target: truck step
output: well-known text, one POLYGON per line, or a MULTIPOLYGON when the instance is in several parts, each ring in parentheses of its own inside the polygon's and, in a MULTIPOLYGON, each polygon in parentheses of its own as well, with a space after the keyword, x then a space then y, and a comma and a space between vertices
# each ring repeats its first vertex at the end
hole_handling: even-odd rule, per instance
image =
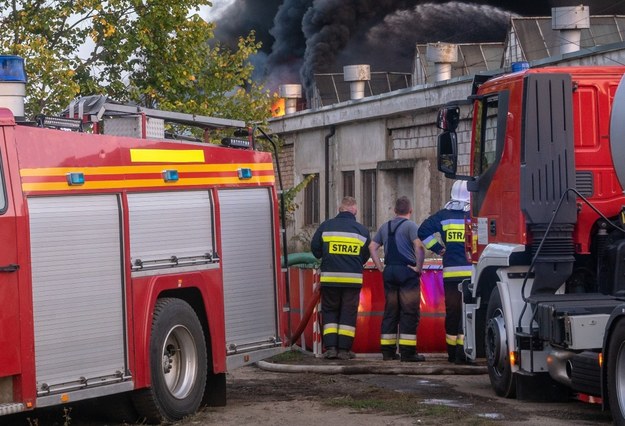
POLYGON ((572 385, 573 390, 592 395, 601 395, 601 387, 600 383, 601 371, 600 369, 598 353, 590 352, 583 352, 572 357, 570 365, 572 385))
POLYGON ((25 405, 22 403, 7 403, 3 404, 0 404, 0 416, 6 415, 13 414, 25 411, 25 405))

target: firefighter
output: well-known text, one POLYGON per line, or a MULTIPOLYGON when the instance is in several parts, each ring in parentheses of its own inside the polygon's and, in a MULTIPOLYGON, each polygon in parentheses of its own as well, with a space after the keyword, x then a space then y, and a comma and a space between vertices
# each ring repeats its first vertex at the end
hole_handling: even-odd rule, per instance
POLYGON ((322 223, 313 235, 311 242, 311 250, 314 256, 321 259, 320 275, 323 333, 323 344, 326 350, 325 358, 346 360, 354 357, 351 347, 354 339, 360 292, 363 280, 363 266, 369 258, 369 232, 366 227, 356 221, 357 205, 355 198, 349 196, 342 199, 337 216, 322 223))
POLYGON ((445 301, 445 321, 446 341, 448 353, 448 362, 462 364, 467 363, 467 359, 464 353, 464 336, 462 326, 462 294, 459 290, 459 284, 471 277, 471 265, 467 258, 465 248, 465 226, 469 213, 469 194, 467 190, 466 181, 455 181, 452 186, 450 200, 443 209, 428 217, 419 227, 418 234, 426 248, 442 257, 445 301))
POLYGON ((412 209, 410 200, 404 196, 396 200, 395 209, 396 217, 382 225, 374 237, 369 247, 372 259, 379 271, 383 273, 385 296, 385 309, 381 329, 381 352, 385 361, 397 359, 397 345, 399 345, 400 358, 401 362, 417 362, 424 361, 426 357, 416 352, 417 338, 417 329, 420 316, 420 278, 424 257, 425 250, 417 234, 418 226, 410 220, 412 209), (380 246, 384 246, 384 266, 377 252, 380 246))

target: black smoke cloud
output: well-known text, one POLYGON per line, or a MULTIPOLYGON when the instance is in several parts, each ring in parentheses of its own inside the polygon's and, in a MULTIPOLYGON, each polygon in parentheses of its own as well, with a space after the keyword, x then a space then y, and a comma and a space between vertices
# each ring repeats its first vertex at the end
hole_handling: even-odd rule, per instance
MULTIPOLYGON (((459 43, 472 42, 503 41, 510 15, 533 16, 549 16, 552 7, 578 5, 580 0, 514 0, 461 2, 453 1, 419 0, 235 0, 217 22, 216 38, 225 45, 234 47, 239 36, 255 31, 258 40, 262 42, 261 52, 253 59, 257 70, 256 78, 262 78, 270 89, 275 90, 278 84, 301 82, 309 99, 311 95, 313 75, 320 72, 341 72, 343 65, 359 63, 371 64, 373 70, 409 72, 415 44, 442 41, 459 43)), ((589 0, 584 2, 593 15, 625 13, 625 3, 611 0, 589 0)))

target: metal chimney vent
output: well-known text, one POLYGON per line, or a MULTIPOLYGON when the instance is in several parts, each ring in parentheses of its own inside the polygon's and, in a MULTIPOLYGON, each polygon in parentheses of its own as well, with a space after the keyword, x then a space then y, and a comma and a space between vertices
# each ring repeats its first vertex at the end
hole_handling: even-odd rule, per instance
POLYGON ((353 100, 361 99, 365 97, 365 82, 371 80, 370 65, 351 65, 349 66, 344 66, 343 70, 344 76, 344 81, 350 82, 350 98, 353 100))
POLYGON ((565 54, 575 52, 580 50, 581 34, 581 29, 590 29, 590 24, 589 7, 580 5, 578 6, 560 7, 552 8, 552 29, 560 32, 561 45, 560 50, 560 54, 565 54))
POLYGON ((427 45, 426 56, 427 60, 435 63, 435 81, 438 82, 450 79, 451 78, 452 64, 458 61, 458 48, 456 44, 437 42, 439 43, 430 43, 427 45))
POLYGON ((297 112, 297 100, 302 97, 302 86, 299 84, 284 84, 279 86, 279 96, 285 99, 285 114, 291 114, 297 112))

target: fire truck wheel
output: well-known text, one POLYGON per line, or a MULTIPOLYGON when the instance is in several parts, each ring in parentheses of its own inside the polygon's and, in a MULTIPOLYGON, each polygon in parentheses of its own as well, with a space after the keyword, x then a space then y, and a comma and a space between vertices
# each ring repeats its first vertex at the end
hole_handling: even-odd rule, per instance
POLYGON ((158 300, 154 310, 150 342, 149 357, 152 387, 137 392, 132 396, 138 413, 149 422, 156 423, 175 421, 196 412, 199 407, 203 397, 207 373, 207 354, 202 327, 196 314, 189 304, 177 298, 164 298, 158 300))
POLYGON ((492 388, 497 395, 508 398, 514 398, 516 390, 516 385, 509 361, 508 347, 502 303, 498 288, 495 288, 491 294, 487 309, 485 333, 485 347, 488 371, 492 388))
POLYGON ((607 356, 607 376, 608 394, 610 409, 613 419, 614 424, 619 425, 625 425, 625 319, 621 319, 615 325, 609 341, 609 348, 607 356))

